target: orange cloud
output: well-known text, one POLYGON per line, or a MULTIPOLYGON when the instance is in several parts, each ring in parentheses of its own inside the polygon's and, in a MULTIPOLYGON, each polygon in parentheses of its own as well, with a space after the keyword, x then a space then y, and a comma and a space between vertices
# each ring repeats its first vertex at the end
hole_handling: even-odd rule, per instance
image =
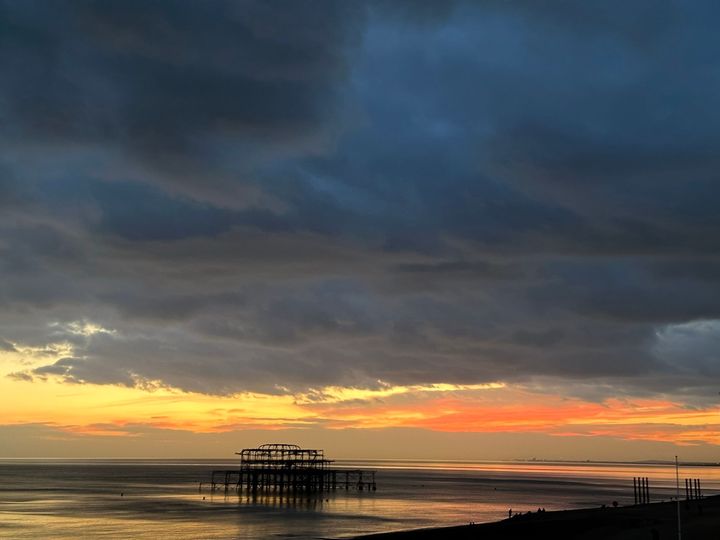
POLYGON ((445 397, 398 404, 384 402, 351 407, 339 407, 332 405, 315 405, 313 408, 332 420, 330 426, 338 428, 356 427, 360 428, 411 427, 447 432, 538 432, 561 436, 608 436, 630 440, 648 440, 694 444, 704 443, 720 444, 719 411, 715 409, 689 410, 677 403, 661 400, 626 400, 612 399, 601 403, 524 393, 520 390, 508 390, 505 401, 470 395, 445 397))
POLYGON ((129 430, 119 429, 115 425, 99 424, 77 425, 59 425, 49 424, 54 428, 69 434, 81 436, 106 437, 134 437, 140 435, 137 433, 129 430))

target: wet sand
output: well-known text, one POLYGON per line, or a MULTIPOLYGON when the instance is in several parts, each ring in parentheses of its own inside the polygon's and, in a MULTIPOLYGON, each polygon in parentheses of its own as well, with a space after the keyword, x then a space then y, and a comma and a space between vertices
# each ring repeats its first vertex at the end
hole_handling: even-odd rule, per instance
MULTIPOLYGON (((527 514, 491 523, 366 535, 357 538, 367 540, 453 540, 470 539, 495 540, 550 540, 574 539, 583 540, 668 540, 677 538, 677 507, 675 501, 636 506, 560 511, 527 514)), ((690 502, 681 501, 682 540, 720 540, 720 495, 690 502)))

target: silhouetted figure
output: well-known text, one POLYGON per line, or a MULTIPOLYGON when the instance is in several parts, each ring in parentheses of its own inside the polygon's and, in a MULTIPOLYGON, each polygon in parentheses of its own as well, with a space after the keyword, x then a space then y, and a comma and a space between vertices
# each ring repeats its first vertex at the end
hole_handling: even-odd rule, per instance
POLYGON ((617 501, 613 501, 612 504, 614 508, 617 508, 618 507, 618 503, 617 501))
POLYGON ((508 514, 508 518, 511 518, 512 516, 512 509, 509 509, 508 514))

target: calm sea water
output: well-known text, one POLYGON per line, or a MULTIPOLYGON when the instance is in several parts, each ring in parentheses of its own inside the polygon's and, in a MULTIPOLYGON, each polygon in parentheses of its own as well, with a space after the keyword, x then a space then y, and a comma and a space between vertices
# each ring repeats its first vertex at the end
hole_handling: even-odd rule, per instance
MULTIPOLYGON (((338 467, 377 469, 377 492, 340 491, 319 496, 257 496, 198 493, 198 482, 208 480, 211 469, 233 468, 233 461, 203 460, 0 460, 0 538, 209 538, 265 539, 270 538, 339 538, 369 532, 497 520, 506 517, 509 507, 516 511, 565 509, 610 504, 614 499, 621 504, 632 504, 632 476, 649 476, 652 500, 669 499, 674 493, 674 467, 667 466, 602 464, 454 462, 450 463, 385 461, 338 462, 338 467)), ((720 493, 720 467, 681 467, 681 477, 701 478, 706 495, 720 493)))

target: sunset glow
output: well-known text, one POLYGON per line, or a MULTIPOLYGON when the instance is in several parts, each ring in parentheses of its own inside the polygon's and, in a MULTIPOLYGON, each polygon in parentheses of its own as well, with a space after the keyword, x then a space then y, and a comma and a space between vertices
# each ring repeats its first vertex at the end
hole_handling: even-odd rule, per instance
POLYGON ((477 385, 382 386, 378 389, 328 387, 297 395, 275 395, 248 393, 225 396, 212 396, 163 388, 147 389, 87 384, 66 385, 50 378, 39 383, 4 378, 0 384, 0 405, 13 416, 5 416, 5 425, 42 425, 69 436, 87 437, 141 437, 145 429, 185 431, 191 433, 235 433, 240 440, 244 429, 268 430, 268 439, 278 429, 302 430, 317 427, 334 430, 351 429, 416 428, 440 432, 515 433, 541 433, 559 437, 602 436, 621 439, 672 442, 683 445, 720 444, 720 408, 689 409, 671 401, 642 399, 611 399, 595 402, 536 393, 518 386, 496 383, 477 385))

